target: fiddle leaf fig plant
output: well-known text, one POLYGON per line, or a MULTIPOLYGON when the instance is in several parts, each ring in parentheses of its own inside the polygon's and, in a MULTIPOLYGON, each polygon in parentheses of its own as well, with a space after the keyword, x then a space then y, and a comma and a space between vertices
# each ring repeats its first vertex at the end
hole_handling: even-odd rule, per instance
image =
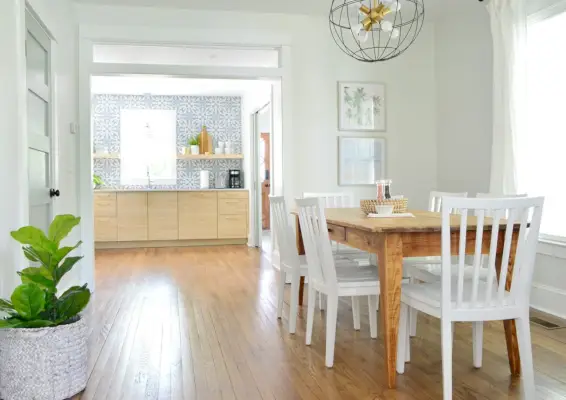
POLYGON ((80 241, 73 246, 60 246, 62 241, 80 222, 80 218, 72 215, 57 215, 46 232, 32 226, 23 227, 16 231, 11 232, 11 236, 23 245, 23 251, 26 258, 36 264, 18 272, 22 282, 12 293, 10 300, 0 300, 0 311, 8 315, 0 321, 0 328, 40 328, 68 324, 76 321, 80 312, 86 307, 90 299, 91 293, 86 284, 82 286, 73 286, 58 297, 57 287, 66 273, 70 271, 83 258, 79 256, 67 256, 81 245, 80 241))

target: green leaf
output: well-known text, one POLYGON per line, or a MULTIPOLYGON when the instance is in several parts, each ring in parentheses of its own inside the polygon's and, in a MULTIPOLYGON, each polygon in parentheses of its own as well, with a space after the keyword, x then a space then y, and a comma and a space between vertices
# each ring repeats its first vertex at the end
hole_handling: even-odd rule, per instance
POLYGON ((13 311, 14 309, 12 303, 6 300, 0 299, 0 311, 13 311))
POLYGON ((19 230, 11 232, 11 236, 20 243, 30 245, 34 249, 38 251, 42 251, 46 252, 50 254, 54 253, 57 249, 57 245, 48 239, 43 232, 39 229, 35 227, 30 226, 26 226, 19 229, 19 230))
POLYGON ((57 250, 55 254, 52 258, 52 263, 54 267, 54 268, 58 266, 61 261, 62 260, 71 252, 77 248, 82 244, 82 241, 79 241, 75 246, 69 247, 63 247, 57 250))
POLYGON ((80 217, 76 217, 69 214, 59 215, 55 217, 49 228, 48 236, 49 240, 50 240, 58 246, 62 239, 63 239, 70 233, 72 229, 80 223, 80 217))
POLYGON ((23 249, 24 254, 27 259, 33 262, 37 262, 41 263, 44 267, 49 267, 51 260, 51 256, 48 252, 42 251, 37 250, 30 246, 24 246, 23 249))
POLYGON ((14 322, 12 326, 14 328, 39 328, 48 327, 56 325, 54 322, 46 320, 36 319, 35 320, 27 321, 23 321, 16 323, 14 322))
POLYGON ((64 275, 72 269, 77 262, 83 258, 82 256, 78 256, 76 257, 67 257, 64 261, 61 266, 56 269, 55 274, 55 284, 58 284, 64 275))
POLYGON ((0 329, 5 328, 14 328, 20 322, 19 320, 11 319, 0 319, 0 329))
POLYGON ((30 267, 18 272, 22 280, 22 283, 34 283, 38 285, 43 289, 53 292, 57 291, 56 290, 56 283, 50 271, 45 267, 30 267))
POLYGON ((59 298, 57 303, 58 315, 60 321, 65 321, 75 316, 83 310, 87 305, 90 299, 91 294, 89 288, 88 290, 85 283, 84 287, 76 286, 70 288, 59 298))
POLYGON ((14 308, 23 319, 28 320, 35 318, 40 312, 44 310, 45 304, 45 293, 36 283, 26 283, 17 287, 12 294, 11 299, 14 308))

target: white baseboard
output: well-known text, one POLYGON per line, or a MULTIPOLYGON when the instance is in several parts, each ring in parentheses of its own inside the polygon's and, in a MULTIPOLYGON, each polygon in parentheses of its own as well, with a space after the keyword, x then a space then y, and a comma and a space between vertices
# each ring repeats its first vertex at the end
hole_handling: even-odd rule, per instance
POLYGON ((538 310, 555 316, 561 318, 566 319, 566 290, 538 283, 533 283, 531 295, 531 307, 538 310))

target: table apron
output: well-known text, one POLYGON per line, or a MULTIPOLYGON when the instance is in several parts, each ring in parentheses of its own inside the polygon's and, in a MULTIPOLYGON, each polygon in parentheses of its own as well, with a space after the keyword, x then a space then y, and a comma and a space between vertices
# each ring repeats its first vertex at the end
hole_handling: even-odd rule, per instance
MULTIPOLYGON (((401 232, 400 234, 403 246, 403 257, 414 257, 437 256, 441 255, 441 231, 435 231, 433 232, 401 232)), ((374 233, 346 227, 329 224, 329 236, 331 240, 368 252, 375 253, 378 247, 378 238, 383 235, 387 235, 389 233, 374 233)), ((466 235, 466 254, 471 255, 475 254, 476 236, 476 231, 469 231, 466 235)), ((451 233, 451 250, 453 255, 459 254, 459 249, 460 233, 457 231, 451 233)), ((491 238, 491 231, 483 231, 482 254, 489 254, 491 238)), ((502 241, 498 240, 498 251, 501 251, 502 241)))

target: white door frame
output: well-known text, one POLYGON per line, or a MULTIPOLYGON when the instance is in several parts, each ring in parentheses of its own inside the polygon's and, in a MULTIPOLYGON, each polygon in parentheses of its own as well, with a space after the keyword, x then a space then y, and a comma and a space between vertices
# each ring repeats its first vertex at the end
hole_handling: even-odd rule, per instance
MULTIPOLYGON (((292 116, 291 51, 288 45, 290 39, 277 35, 254 35, 243 38, 241 32, 235 31, 221 37, 212 31, 204 30, 182 30, 154 29, 130 27, 89 27, 80 27, 79 34, 79 121, 80 127, 79 154, 79 180, 78 184, 79 214, 82 219, 81 233, 83 258, 81 269, 81 279, 87 283, 91 289, 95 290, 94 269, 94 213, 92 179, 91 89, 90 82, 91 75, 120 75, 124 74, 153 75, 165 75, 177 77, 219 79, 247 79, 252 80, 270 78, 277 78, 281 80, 281 92, 285 94, 285 98, 281 98, 281 147, 284 132, 291 133, 292 116), (280 49, 280 68, 249 68, 177 66, 101 63, 92 63, 93 47, 95 43, 145 44, 164 45, 170 44, 237 45, 241 47, 243 42, 251 46, 276 47, 280 49)), ((281 173, 277 175, 277 184, 272 185, 272 193, 283 195, 282 161, 279 166, 281 173)))

